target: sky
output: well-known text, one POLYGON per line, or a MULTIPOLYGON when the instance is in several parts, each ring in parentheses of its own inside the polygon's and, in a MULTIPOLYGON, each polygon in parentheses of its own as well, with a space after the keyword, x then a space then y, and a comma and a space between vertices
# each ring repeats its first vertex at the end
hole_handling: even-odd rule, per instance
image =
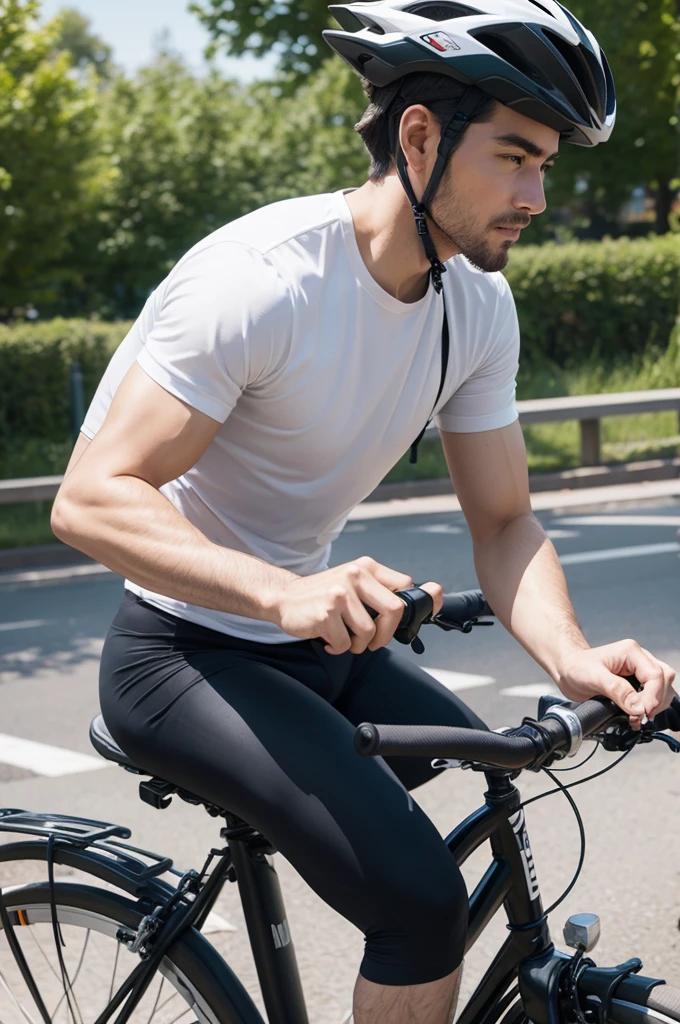
MULTIPOLYGON (((208 34, 195 15, 187 11, 189 0, 42 0, 43 20, 51 18, 64 6, 76 8, 90 20, 94 32, 113 48, 115 61, 130 73, 153 57, 154 43, 165 31, 169 30, 171 47, 185 56, 194 70, 199 71, 203 65, 202 51, 209 40, 208 34)), ((275 63, 269 58, 258 60, 248 57, 237 59, 220 57, 216 63, 226 73, 247 81, 270 75, 275 63)))

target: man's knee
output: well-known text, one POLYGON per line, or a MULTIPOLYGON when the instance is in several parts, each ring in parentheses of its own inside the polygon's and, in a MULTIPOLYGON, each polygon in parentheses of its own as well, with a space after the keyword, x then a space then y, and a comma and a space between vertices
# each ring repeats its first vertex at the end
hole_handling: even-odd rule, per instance
POLYGON ((451 857, 450 870, 428 873, 427 865, 423 865, 418 876, 408 882, 397 896, 382 920, 367 931, 365 955, 360 973, 368 980, 382 985, 417 985, 439 980, 452 973, 461 964, 464 953, 467 924, 468 900, 466 888, 459 870, 451 857))

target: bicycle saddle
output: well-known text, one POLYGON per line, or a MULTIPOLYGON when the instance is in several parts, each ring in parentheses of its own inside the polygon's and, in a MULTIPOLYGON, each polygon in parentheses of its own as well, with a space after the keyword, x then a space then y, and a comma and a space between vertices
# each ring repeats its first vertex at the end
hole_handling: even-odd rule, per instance
POLYGON ((111 735, 104 721, 103 717, 100 712, 92 721, 89 732, 90 740, 96 751, 103 757, 108 760, 145 774, 154 774, 145 771, 122 751, 111 735))

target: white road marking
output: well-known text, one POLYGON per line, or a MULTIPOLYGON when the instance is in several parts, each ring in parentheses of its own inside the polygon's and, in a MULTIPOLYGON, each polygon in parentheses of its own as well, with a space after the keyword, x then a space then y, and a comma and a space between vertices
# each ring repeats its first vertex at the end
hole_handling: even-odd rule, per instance
POLYGON ((23 621, 0 623, 0 632, 34 628, 38 628, 47 625, 53 625, 57 620, 25 620, 23 621))
POLYGON ((501 690, 500 694, 504 696, 517 697, 524 697, 537 699, 545 695, 558 695, 560 691, 551 681, 513 686, 501 690))
POLYGON ((680 527, 680 516, 648 515, 613 515, 601 515, 566 517, 555 520, 556 524, 572 526, 657 526, 680 527))
POLYGON ((676 542, 625 547, 573 553, 561 556, 560 561, 562 565, 580 564, 650 555, 667 554, 680 552, 680 543, 676 542))
POLYGON ((459 534, 463 532, 462 528, 447 524, 435 524, 428 526, 421 526, 409 528, 408 532, 416 533, 439 534, 459 534))
MULTIPOLYGON (((571 491, 535 492, 531 494, 531 503, 534 511, 558 510, 563 516, 569 507, 584 508, 624 501, 635 501, 680 496, 680 477, 669 480, 650 481, 636 484, 604 485, 591 488, 577 488, 571 491)), ((365 520, 438 513, 461 512, 460 502, 454 494, 382 501, 366 501, 359 504, 349 515, 349 520, 365 520)))
POLYGON ((208 916, 205 923, 201 929, 202 934, 213 934, 223 932, 237 932, 238 928, 216 913, 212 912, 208 916))
POLYGON ((549 539, 565 539, 580 536, 580 531, 557 529, 548 529, 546 532, 549 539))
POLYGON ((448 689, 453 692, 482 687, 494 684, 496 680, 492 677, 466 673, 462 673, 436 668, 426 667, 426 671, 448 689))
POLYGON ((43 776, 55 777, 112 767, 111 763, 103 759, 34 741, 0 733, 0 762, 24 769, 43 776))
POLYGON ((56 581, 80 577, 112 576, 113 571, 97 563, 41 570, 32 570, 0 573, 0 586, 27 583, 35 583, 56 581))

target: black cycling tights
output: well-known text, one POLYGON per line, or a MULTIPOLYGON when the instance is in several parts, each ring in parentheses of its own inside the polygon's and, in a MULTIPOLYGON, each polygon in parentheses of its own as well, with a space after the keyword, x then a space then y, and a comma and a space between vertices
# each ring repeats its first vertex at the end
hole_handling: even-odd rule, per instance
POLYGON ((363 759, 353 749, 354 726, 362 721, 485 727, 478 717, 427 673, 389 650, 331 656, 314 640, 268 645, 239 639, 185 621, 151 606, 127 590, 105 642, 101 664, 100 691, 102 713, 111 733, 125 753, 152 772, 240 816, 268 838, 323 900, 363 931, 366 941, 361 973, 368 980, 385 985, 412 985, 434 981, 451 973, 462 961, 467 920, 467 895, 460 871, 432 822, 407 793, 435 775, 427 758, 363 759))

